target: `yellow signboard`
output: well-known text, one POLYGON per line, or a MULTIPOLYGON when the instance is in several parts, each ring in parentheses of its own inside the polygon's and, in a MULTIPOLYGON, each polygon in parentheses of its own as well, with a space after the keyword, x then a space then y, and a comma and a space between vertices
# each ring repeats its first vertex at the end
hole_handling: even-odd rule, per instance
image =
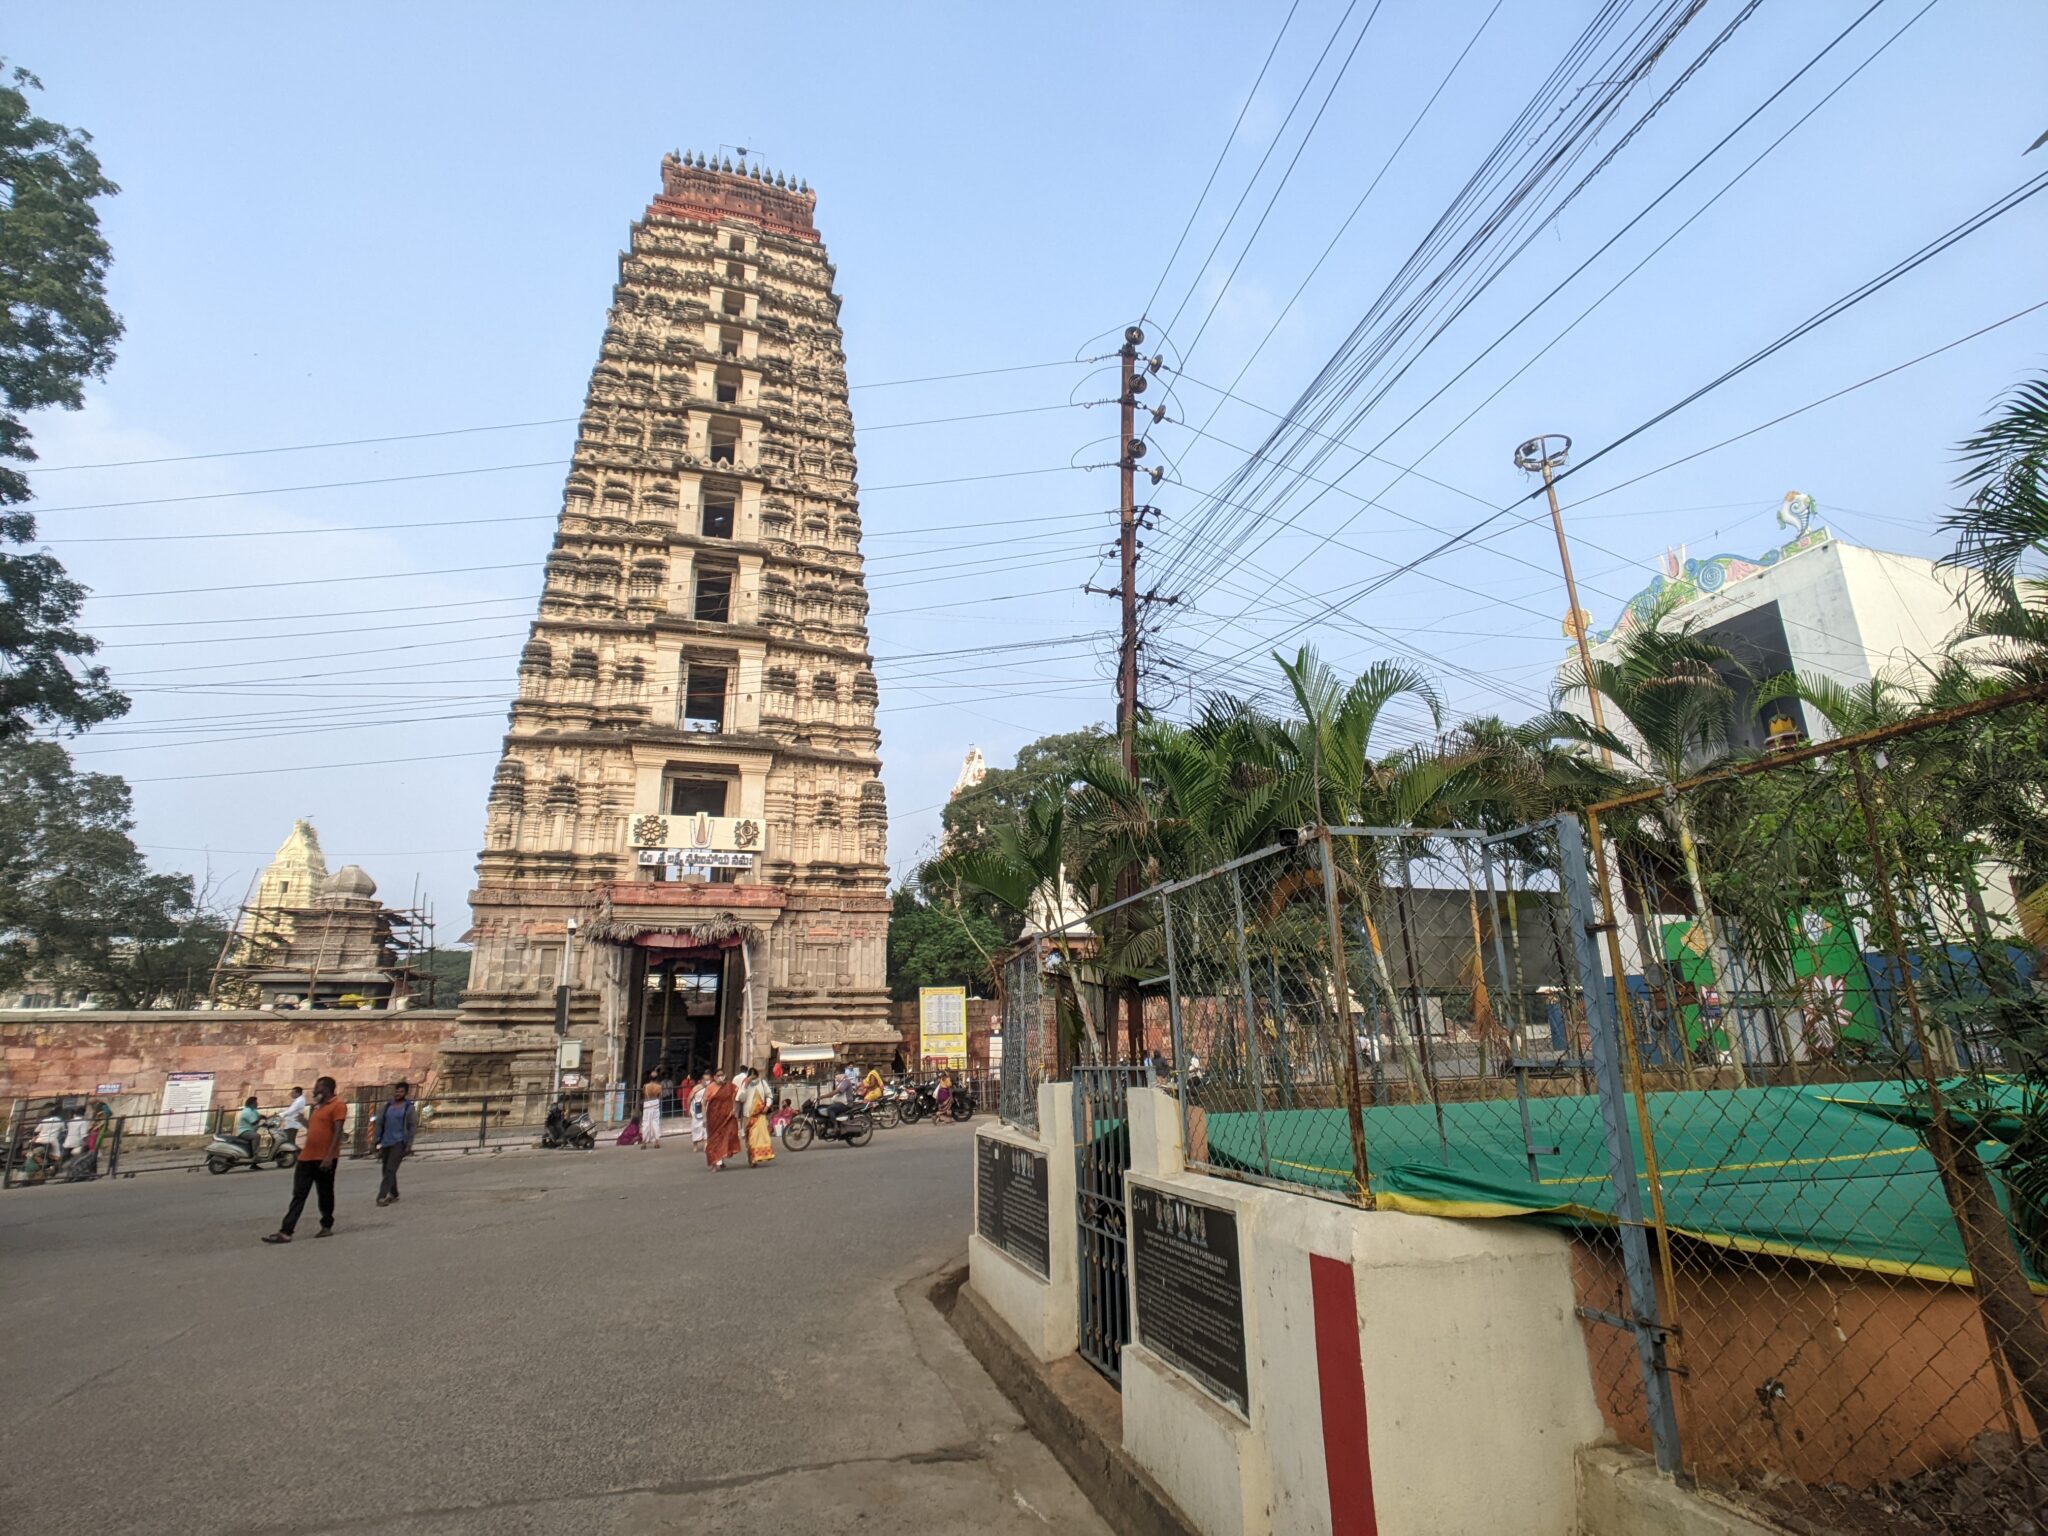
POLYGON ((920 1056, 921 1060, 965 1067, 967 1047, 966 987, 924 987, 919 990, 920 1056))

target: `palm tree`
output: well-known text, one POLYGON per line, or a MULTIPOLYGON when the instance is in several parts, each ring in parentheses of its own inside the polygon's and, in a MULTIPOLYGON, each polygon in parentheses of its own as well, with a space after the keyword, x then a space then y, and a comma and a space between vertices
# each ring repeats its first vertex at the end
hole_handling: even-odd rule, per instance
POLYGON ((1975 572, 1979 579, 1972 617, 1963 639, 1997 641, 1985 660, 2012 682, 2036 682, 2048 677, 2048 579, 2040 564, 2048 555, 2048 376, 2023 383, 2008 394, 1988 425, 1959 445, 1964 466, 1957 483, 1969 491, 1967 501, 1943 521, 1959 540, 1947 563, 1975 572))
POLYGON ((1958 535, 1958 545, 1948 562, 1973 570, 2003 585, 2019 580, 2027 558, 2048 558, 2048 377, 2025 382, 2008 394, 1990 423, 1959 446, 1965 466, 1956 483, 1971 490, 1967 502, 1944 519, 1944 527, 1958 535))
MULTIPOLYGON (((1425 706, 1433 726, 1441 725, 1441 702, 1427 675, 1410 666, 1381 660, 1348 683, 1306 646, 1290 662, 1276 655, 1295 708, 1287 718, 1270 717, 1231 701, 1212 701, 1194 734, 1238 762, 1240 780, 1269 792, 1271 824, 1277 829, 1336 825, 1408 826, 1417 823, 1449 787, 1456 767, 1432 750, 1414 748, 1376 757, 1375 742, 1386 710, 1397 700, 1410 697, 1425 706)), ((1333 845, 1333 873, 1343 899, 1357 910, 1365 941, 1366 997, 1398 998, 1376 903, 1387 893, 1377 839, 1347 838, 1333 845)), ((1427 1075, 1414 1045, 1396 1028, 1391 1031, 1394 1048, 1418 1096, 1426 1089, 1427 1075)), ((1349 1051, 1351 1031, 1338 1019, 1336 1049, 1349 1051)), ((1274 893, 1277 901, 1295 893, 1290 890, 1274 893)))
MULTIPOLYGON (((1743 670, 1730 653, 1695 634, 1688 625, 1666 626, 1670 606, 1663 603, 1624 633, 1610 658, 1593 660, 1590 679, 1578 665, 1569 668, 1559 689, 1560 705, 1550 722, 1563 738, 1602 747, 1626 762, 1638 777, 1669 792, 1686 779, 1720 765, 1731 757, 1736 714, 1734 693, 1722 672, 1743 670), (1595 691, 1621 719, 1621 729, 1607 731, 1562 707, 1564 698, 1595 691)), ((1725 1002, 1732 998, 1733 962, 1709 904, 1701 869, 1693 814, 1685 796, 1667 792, 1661 807, 1667 837, 1675 841, 1692 899, 1713 985, 1725 1002)), ((1738 1027, 1725 1032, 1734 1066, 1746 1067, 1738 1027)))

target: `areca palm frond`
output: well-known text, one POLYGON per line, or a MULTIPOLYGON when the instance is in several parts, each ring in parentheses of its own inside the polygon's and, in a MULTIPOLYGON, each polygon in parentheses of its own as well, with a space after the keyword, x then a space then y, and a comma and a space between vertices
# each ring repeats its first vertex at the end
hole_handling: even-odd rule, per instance
POLYGON ((1959 445, 1964 467, 1956 483, 1971 490, 1967 502, 1944 519, 1944 527, 1958 536, 1958 545, 1947 562, 1979 572, 1996 588, 2011 587, 2027 557, 2048 556, 2048 377, 2022 383, 2005 397, 1991 423, 1959 445))
POLYGON ((1754 696, 1766 707, 1780 700, 1795 699, 1814 710, 1839 737, 1887 728, 1924 713, 1971 703, 1998 691, 2002 685, 1959 658, 1950 656, 1928 665, 1922 679, 1902 671, 1886 671, 1861 684, 1846 684, 1823 673, 1784 673, 1758 684, 1754 696))
POLYGON ((1003 906, 1029 918, 1042 891, 1049 889, 1057 895, 1064 874, 1067 834, 1067 797, 1056 790, 1045 791, 1026 804, 1020 823, 996 828, 994 848, 964 851, 941 859, 931 867, 940 882, 961 884, 985 894, 1003 906))
POLYGON ((1593 660, 1590 679, 1581 665, 1569 665, 1560 683, 1560 697, 1597 691, 1623 718, 1630 730, 1605 737, 1590 721, 1564 716, 1571 737, 1605 746, 1649 776, 1669 784, 1725 756, 1735 728, 1735 697, 1722 672, 1743 670, 1731 653, 1683 626, 1665 628, 1662 622, 1670 610, 1662 604, 1645 620, 1627 631, 1611 658, 1593 660))

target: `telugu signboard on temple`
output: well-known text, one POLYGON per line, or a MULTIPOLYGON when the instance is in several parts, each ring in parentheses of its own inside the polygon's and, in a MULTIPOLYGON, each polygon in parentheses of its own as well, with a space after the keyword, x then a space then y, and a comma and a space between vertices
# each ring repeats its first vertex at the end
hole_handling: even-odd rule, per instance
POLYGON ((1047 1160, 1043 1154, 986 1136, 978 1141, 976 1177, 976 1229, 980 1236, 1041 1276, 1049 1279, 1049 1189, 1047 1160))
POLYGON ((1242 1272, 1235 1212, 1134 1183, 1128 1187, 1137 1341, 1242 1413, 1249 1413, 1242 1272))

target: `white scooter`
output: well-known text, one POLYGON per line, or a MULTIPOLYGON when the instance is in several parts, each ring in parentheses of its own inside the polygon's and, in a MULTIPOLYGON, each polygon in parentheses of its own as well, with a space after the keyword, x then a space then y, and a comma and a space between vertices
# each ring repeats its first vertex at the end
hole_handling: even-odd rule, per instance
POLYGON ((252 1137, 254 1152, 238 1138, 217 1132, 205 1150, 205 1164, 210 1173, 223 1174, 238 1166, 248 1166, 252 1171, 268 1162, 281 1169, 290 1169, 298 1161, 299 1149, 296 1141, 279 1135, 277 1117, 272 1116, 261 1119, 252 1137))

